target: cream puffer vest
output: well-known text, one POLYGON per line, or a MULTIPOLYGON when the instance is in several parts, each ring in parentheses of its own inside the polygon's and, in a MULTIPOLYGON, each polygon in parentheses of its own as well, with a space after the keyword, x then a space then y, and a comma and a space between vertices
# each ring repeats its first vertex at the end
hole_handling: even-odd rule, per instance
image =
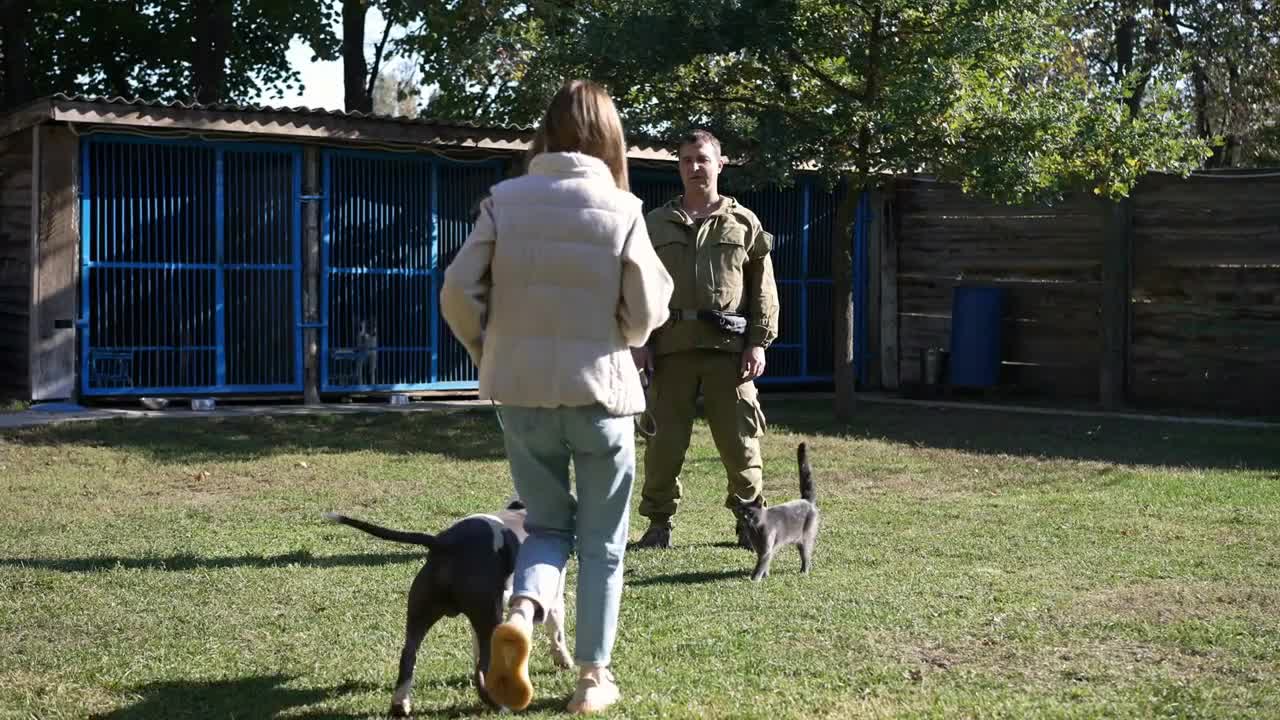
POLYGON ((532 159, 528 174, 496 184, 482 207, 475 227, 445 274, 440 300, 444 318, 480 369, 480 396, 506 404, 531 407, 583 406, 599 403, 614 415, 636 414, 645 410, 644 392, 628 348, 644 345, 652 331, 666 322, 673 282, 652 248, 638 197, 618 189, 604 161, 578 153, 543 153, 532 159))

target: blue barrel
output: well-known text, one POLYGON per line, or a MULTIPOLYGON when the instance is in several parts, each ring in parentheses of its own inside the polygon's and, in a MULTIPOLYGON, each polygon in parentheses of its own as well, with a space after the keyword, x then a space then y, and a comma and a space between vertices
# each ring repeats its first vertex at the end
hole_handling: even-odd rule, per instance
POLYGON ((1002 336, 1002 316, 1006 291, 1002 288, 984 287, 955 287, 953 297, 951 347, 949 362, 949 381, 951 385, 965 387, 990 387, 998 384, 1001 364, 1002 336))

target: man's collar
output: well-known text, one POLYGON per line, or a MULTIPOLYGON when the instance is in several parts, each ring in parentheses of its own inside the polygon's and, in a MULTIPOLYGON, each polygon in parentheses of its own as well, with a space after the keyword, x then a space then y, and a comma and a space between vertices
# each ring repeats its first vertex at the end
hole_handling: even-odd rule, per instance
MULTIPOLYGON (((685 225, 693 225, 693 219, 683 208, 683 195, 676 197, 663 206, 666 211, 665 219, 685 225)), ((723 214, 729 214, 733 208, 737 204, 735 199, 727 195, 720 195, 721 199, 718 209, 703 217, 708 218, 723 214)))

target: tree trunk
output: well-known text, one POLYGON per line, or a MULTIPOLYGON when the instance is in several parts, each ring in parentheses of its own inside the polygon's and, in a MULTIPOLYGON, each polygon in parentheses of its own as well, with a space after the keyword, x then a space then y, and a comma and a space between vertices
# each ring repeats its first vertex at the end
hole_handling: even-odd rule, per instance
POLYGON ((194 0, 193 9, 195 28, 192 62, 193 88, 196 102, 208 105, 224 101, 227 58, 232 40, 233 18, 233 0, 194 0))
POLYGON ((3 86, 0 90, 0 109, 14 108, 33 99, 34 93, 30 78, 29 67, 29 55, 26 40, 31 31, 30 0, 2 0, 0 4, 0 18, 4 19, 0 33, 0 51, 3 57, 3 86))
POLYGON ((372 111, 372 93, 368 82, 369 73, 364 53, 365 24, 368 7, 368 0, 343 0, 343 29, 342 50, 344 77, 344 109, 349 112, 358 111, 367 113, 372 111))
POLYGON ((862 190, 861 184, 848 177, 843 196, 840 201, 833 230, 832 246, 833 319, 835 414, 837 420, 846 421, 851 420, 855 407, 856 380, 854 346, 853 269, 853 237, 857 206, 862 190))

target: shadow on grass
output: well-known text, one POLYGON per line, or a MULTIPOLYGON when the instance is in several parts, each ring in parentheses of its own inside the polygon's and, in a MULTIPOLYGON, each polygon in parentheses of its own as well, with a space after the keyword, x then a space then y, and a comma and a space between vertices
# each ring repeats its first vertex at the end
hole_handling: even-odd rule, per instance
MULTIPOLYGON (((498 717, 509 716, 509 713, 498 714, 476 699, 474 703, 462 703, 440 708, 423 705, 416 706, 413 713, 413 717, 446 718, 459 718, 477 716, 491 716, 498 717)), ((548 711, 563 711, 569 697, 544 697, 537 698, 520 714, 527 714, 548 711)))
POLYGON ((709 583, 727 579, 737 579, 749 577, 752 569, 748 566, 740 569, 731 570, 686 572, 652 576, 641 578, 633 581, 628 579, 627 584, 635 587, 655 585, 684 585, 709 583))
POLYGON ((291 416, 223 417, 187 419, 116 419, 97 422, 70 423, 30 428, 14 432, 9 439, 17 444, 32 446, 85 445, 128 449, 163 463, 188 463, 204 461, 252 461, 276 455, 300 453, 317 454, 371 451, 392 454, 439 454, 455 460, 499 460, 505 458, 500 428, 492 410, 477 410, 401 413, 375 413, 291 416))
MULTIPOLYGON (((300 688, 284 687, 293 679, 284 675, 268 675, 213 681, 167 681, 148 684, 130 690, 141 698, 131 706, 107 713, 92 715, 95 720, 137 720, 187 718, 271 718, 291 709, 354 693, 380 689, 367 684, 345 683, 334 688, 300 688)), ((352 718, 366 716, 324 713, 305 716, 315 718, 352 718)))
POLYGON ((1105 418, 1025 414, 1006 411, 907 406, 860 403, 850 423, 835 422, 828 400, 764 398, 764 407, 772 430, 812 436, 827 436, 879 439, 914 446, 986 454, 1003 454, 1154 466, 1178 466, 1211 469, 1280 470, 1280 430, 1105 418))
POLYGON ((295 565, 317 568, 360 566, 376 566, 425 561, 425 553, 397 553, 351 554, 315 556, 307 552, 296 552, 272 556, 251 555, 206 558, 191 555, 133 558, 110 556, 53 559, 31 558, 0 558, 0 567, 30 568, 71 573, 87 573, 107 571, 119 567, 125 569, 181 572, 196 569, 267 568, 295 565))

